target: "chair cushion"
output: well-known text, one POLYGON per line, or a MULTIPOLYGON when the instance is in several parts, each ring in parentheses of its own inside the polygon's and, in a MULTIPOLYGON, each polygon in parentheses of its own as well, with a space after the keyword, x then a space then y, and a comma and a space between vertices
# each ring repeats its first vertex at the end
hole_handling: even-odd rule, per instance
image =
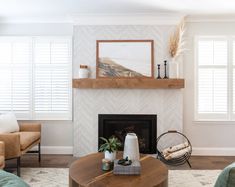
POLYGON ((235 185, 235 163, 234 163, 230 165, 225 168, 220 174, 217 179, 216 183, 214 187, 234 187, 235 185))
POLYGON ((17 132, 15 133, 20 134, 20 142, 21 150, 24 150, 31 145, 31 144, 40 139, 40 132, 17 132))
POLYGON ((19 130, 19 126, 15 115, 13 114, 15 113, 7 113, 5 114, 1 114, 0 117, 0 133, 5 133, 18 132, 19 130))

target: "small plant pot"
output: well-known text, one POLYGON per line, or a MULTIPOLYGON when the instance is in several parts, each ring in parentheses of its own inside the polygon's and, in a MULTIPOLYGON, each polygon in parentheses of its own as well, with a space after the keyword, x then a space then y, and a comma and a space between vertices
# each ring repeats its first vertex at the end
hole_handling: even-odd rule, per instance
POLYGON ((105 151, 104 153, 105 155, 105 159, 107 159, 111 161, 112 163, 116 158, 116 151, 110 153, 109 151, 105 151))

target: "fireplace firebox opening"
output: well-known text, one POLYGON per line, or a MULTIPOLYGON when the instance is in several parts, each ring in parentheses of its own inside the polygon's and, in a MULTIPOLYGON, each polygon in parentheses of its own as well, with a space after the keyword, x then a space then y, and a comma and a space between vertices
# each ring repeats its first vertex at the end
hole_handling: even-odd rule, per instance
MULTIPOLYGON (((157 115, 141 114, 99 114, 98 117, 98 137, 103 137, 108 138, 112 136, 114 136, 118 138, 122 143, 123 146, 124 144, 125 137, 127 133, 135 133, 138 137, 140 152, 140 153, 151 154, 155 154, 156 152, 156 146, 157 124, 157 115)), ((99 141, 99 147, 103 142, 99 138, 98 143, 99 141)), ((119 150, 123 150, 123 147, 119 150)))

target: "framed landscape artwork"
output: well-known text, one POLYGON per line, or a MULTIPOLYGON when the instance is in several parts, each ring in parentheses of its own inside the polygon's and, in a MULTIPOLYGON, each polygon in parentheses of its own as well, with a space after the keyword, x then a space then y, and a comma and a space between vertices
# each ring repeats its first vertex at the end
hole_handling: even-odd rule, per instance
POLYGON ((153 73, 154 67, 154 51, 153 53, 154 44, 153 40, 97 40, 97 58, 97 62, 96 77, 99 78, 154 78, 154 71, 153 73))

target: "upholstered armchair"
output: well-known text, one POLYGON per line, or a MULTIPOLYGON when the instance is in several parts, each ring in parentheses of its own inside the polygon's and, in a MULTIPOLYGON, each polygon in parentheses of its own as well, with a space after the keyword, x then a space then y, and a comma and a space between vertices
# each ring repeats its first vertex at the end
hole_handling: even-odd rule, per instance
POLYGON ((4 142, 0 141, 0 169, 3 169, 5 166, 5 147, 4 142))
POLYGON ((9 133, 1 133, 0 136, 0 141, 3 141, 5 145, 5 158, 6 160, 11 159, 17 159, 17 175, 20 176, 20 160, 21 156, 27 152, 36 153, 38 153, 38 157, 39 163, 41 160, 40 146, 41 136, 41 124, 39 123, 20 123, 19 126, 20 129, 19 132, 9 133), (30 151, 30 149, 38 144, 38 150, 34 151, 30 151))

